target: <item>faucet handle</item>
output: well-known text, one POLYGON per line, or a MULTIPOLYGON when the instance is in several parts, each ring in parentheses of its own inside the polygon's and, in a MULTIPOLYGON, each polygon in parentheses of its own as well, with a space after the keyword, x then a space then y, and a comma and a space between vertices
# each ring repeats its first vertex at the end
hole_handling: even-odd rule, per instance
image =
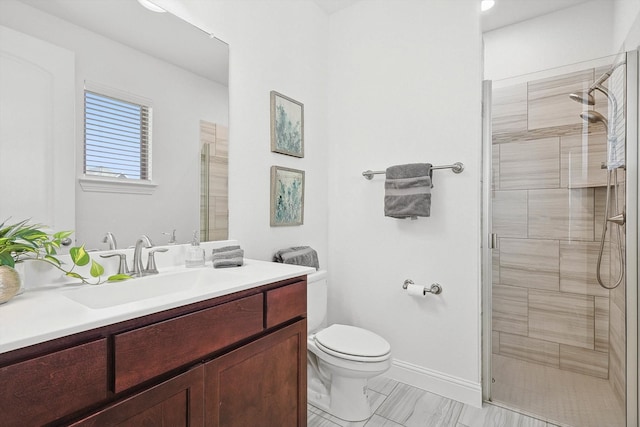
POLYGON ((163 235, 169 236, 168 244, 171 245, 175 244, 176 242, 176 229, 173 229, 171 233, 166 232, 162 232, 163 235))
POLYGON ((150 274, 157 274, 158 272, 155 261, 154 254, 157 252, 166 252, 169 250, 166 248, 157 248, 149 250, 148 255, 148 260, 147 265, 145 271, 145 273, 150 274))
POLYGON ((116 256, 119 256, 119 262, 118 273, 116 274, 129 274, 129 270, 127 264, 126 258, 126 254, 124 253, 111 253, 113 254, 104 255, 100 255, 101 258, 108 258, 116 256))

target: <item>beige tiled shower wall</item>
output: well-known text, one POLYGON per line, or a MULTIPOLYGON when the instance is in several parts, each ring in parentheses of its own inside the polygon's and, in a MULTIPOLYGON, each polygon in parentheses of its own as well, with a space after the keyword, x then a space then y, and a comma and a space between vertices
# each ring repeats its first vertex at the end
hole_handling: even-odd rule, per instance
POLYGON ((203 156, 201 188, 201 234, 205 240, 228 240, 228 128, 217 124, 201 121, 200 128, 201 147, 209 146, 202 150, 203 156))
MULTIPOLYGON (((609 292, 596 282, 596 267, 606 194, 606 172, 599 167, 606 159, 606 132, 601 123, 587 124, 578 116, 584 108, 594 108, 607 117, 607 99, 596 92, 596 107, 587 107, 570 100, 568 94, 586 90, 604 70, 591 69, 493 90, 493 123, 493 231, 499 238, 498 248, 493 251, 493 353, 610 380, 620 396, 624 396, 624 287, 609 292)), ((618 256, 610 251, 614 237, 608 236, 601 274, 608 283, 618 256)))

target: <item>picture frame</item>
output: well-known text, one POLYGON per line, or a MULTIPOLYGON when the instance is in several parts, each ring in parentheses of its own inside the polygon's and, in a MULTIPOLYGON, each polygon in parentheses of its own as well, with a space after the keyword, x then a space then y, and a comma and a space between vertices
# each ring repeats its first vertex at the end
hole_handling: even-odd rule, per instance
POLYGON ((271 202, 270 217, 270 226, 295 226, 304 224, 304 201, 305 179, 305 171, 277 166, 271 166, 271 190, 270 198, 271 202))
POLYGON ((271 109, 271 151, 300 158, 304 158, 304 104, 275 91, 270 91, 271 109))

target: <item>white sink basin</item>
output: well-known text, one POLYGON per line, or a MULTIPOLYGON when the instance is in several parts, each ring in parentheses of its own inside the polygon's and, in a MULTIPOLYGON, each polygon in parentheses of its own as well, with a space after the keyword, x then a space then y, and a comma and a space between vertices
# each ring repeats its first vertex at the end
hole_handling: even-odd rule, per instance
POLYGON ((229 273, 215 271, 211 268, 201 268, 190 270, 183 270, 176 272, 171 272, 137 278, 115 283, 106 283, 99 285, 85 285, 77 289, 66 291, 64 296, 91 309, 102 309, 149 299, 167 296, 175 296, 192 292, 196 287, 209 291, 233 285, 226 279, 229 273))
POLYGON ((178 302, 193 302, 207 298, 212 298, 278 280, 271 270, 275 268, 279 270, 287 267, 266 262, 245 262, 244 267, 216 269, 209 266, 205 267, 192 269, 180 267, 153 275, 127 280, 122 282, 106 283, 98 285, 80 285, 76 288, 63 291, 62 295, 66 298, 91 309, 106 309, 127 304, 143 303, 147 305, 165 306, 178 302))

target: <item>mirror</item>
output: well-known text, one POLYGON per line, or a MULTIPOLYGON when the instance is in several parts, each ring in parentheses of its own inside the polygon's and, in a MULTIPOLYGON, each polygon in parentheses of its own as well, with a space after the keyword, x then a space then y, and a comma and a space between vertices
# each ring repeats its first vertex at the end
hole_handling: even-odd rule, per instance
POLYGON ((10 216, 17 221, 25 217, 49 225, 56 230, 75 229, 76 244, 85 244, 87 249, 109 249, 103 239, 107 231, 115 235, 120 249, 131 246, 140 235, 147 234, 157 246, 167 244, 176 229, 176 243, 190 242, 194 231, 209 224, 203 240, 227 239, 227 205, 228 45, 169 13, 155 13, 144 8, 135 0, 3 0, 0 4, 0 77, 3 81, 0 87, 0 157, 15 159, 14 168, 0 167, 0 181, 17 183, 0 194, 0 221, 10 216), (151 182, 138 183, 130 179, 84 176, 84 90, 89 87, 111 97, 113 93, 151 101, 151 182), (202 210, 212 211, 207 221, 201 220, 202 210), (27 64, 35 71, 26 72, 27 64))

